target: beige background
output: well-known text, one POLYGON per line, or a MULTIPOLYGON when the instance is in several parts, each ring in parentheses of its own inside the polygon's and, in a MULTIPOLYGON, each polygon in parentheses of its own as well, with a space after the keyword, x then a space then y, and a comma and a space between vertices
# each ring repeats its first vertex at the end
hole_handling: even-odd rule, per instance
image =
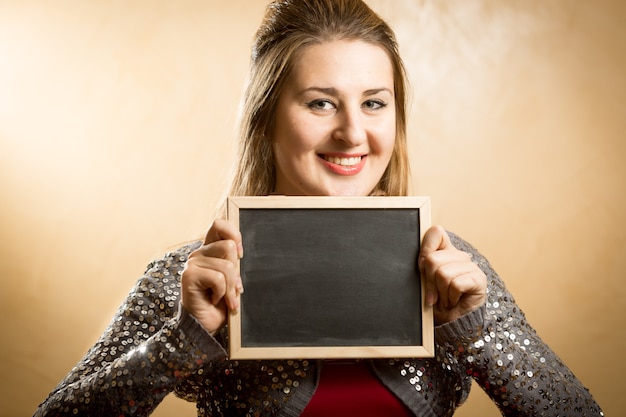
MULTIPOLYGON (((262 15, 265 1, 229 0, 126 1, 109 0, 0 0, 0 314, 3 322, 0 349, 0 416, 27 416, 94 342, 150 259, 178 243, 199 235, 208 225, 232 159, 234 124, 238 99, 245 76, 251 37, 262 15)), ((409 125, 415 194, 433 196, 433 220, 462 235, 487 255, 516 297, 532 324, 591 390, 608 415, 621 415, 625 364, 624 311, 626 256, 626 53, 625 6, 621 0, 404 1, 369 0, 370 4, 392 23, 397 32, 415 91, 409 125)), ((499 413, 477 386, 459 416, 495 416, 499 413)), ((170 396, 155 415, 194 415, 194 407, 170 396)))

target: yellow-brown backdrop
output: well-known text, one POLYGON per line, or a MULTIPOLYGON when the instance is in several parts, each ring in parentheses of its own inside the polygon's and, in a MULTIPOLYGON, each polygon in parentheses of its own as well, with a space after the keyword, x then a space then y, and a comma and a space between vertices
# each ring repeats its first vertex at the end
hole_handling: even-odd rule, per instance
MULTIPOLYGON (((124 1, 105 0, 0 0, 0 313, 3 321, 0 348, 0 416, 27 416, 95 341, 149 260, 206 229, 231 164, 237 104, 246 71, 251 37, 262 15, 265 1, 232 0, 124 1)), ((397 32, 414 89, 409 128, 415 193, 433 197, 433 220, 462 235, 485 253, 510 287, 532 324, 591 390, 609 416, 621 414, 626 343, 623 337, 626 257, 626 56, 625 3, 620 1, 532 0, 398 1, 372 0, 368 2, 392 23, 397 32)), ((460 416, 495 416, 499 413, 476 386, 467 405, 459 409, 460 416)), ((169 396, 156 415, 194 415, 193 406, 169 396)))

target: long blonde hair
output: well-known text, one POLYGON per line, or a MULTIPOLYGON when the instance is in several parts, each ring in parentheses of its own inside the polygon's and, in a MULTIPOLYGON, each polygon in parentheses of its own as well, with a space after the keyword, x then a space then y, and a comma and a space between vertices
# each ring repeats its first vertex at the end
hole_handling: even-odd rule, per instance
POLYGON ((396 137, 394 149, 389 165, 372 193, 390 195, 408 195, 409 168, 406 139, 406 119, 407 91, 406 72, 398 51, 395 35, 389 26, 361 0, 274 0, 267 8, 265 16, 257 32, 252 48, 251 63, 247 86, 242 98, 239 131, 239 157, 229 195, 269 195, 275 186, 275 167, 271 136, 277 100, 299 54, 308 46, 335 40, 360 40, 383 48, 388 55, 393 67, 396 115, 396 137))

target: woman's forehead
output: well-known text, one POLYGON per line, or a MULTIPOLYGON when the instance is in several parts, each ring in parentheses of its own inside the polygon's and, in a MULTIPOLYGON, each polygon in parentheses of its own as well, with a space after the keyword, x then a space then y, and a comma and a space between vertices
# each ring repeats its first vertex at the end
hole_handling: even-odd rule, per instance
POLYGON ((377 45, 356 40, 337 40, 307 46, 294 60, 290 77, 291 83, 306 88, 312 86, 323 88, 336 88, 342 85, 347 86, 367 86, 367 89, 378 88, 392 88, 394 76, 392 63, 386 51, 377 45))

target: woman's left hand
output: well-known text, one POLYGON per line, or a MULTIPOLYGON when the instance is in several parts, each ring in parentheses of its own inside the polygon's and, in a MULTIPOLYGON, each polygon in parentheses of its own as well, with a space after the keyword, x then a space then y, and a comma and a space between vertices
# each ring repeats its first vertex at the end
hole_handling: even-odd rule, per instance
POLYGON ((486 277, 482 270, 473 262, 468 254, 455 248, 452 244, 448 235, 441 226, 433 226, 424 235, 418 260, 418 266, 421 274, 426 280, 426 291, 425 298, 426 304, 434 308, 435 324, 440 325, 456 319, 482 306, 486 300, 486 277))

